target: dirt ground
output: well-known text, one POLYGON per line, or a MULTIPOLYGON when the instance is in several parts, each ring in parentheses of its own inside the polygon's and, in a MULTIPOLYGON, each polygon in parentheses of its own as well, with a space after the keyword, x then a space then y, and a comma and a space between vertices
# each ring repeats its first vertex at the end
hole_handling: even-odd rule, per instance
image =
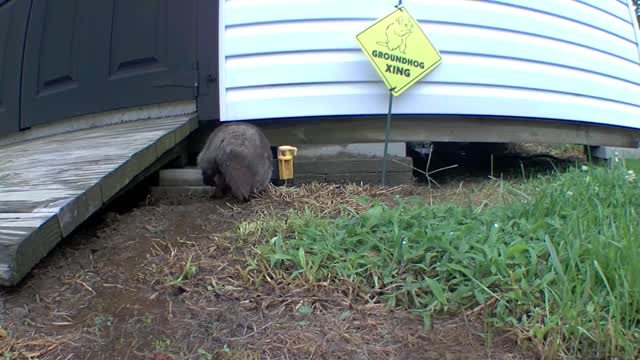
POLYGON ((229 199, 218 200, 179 198, 146 201, 121 213, 110 212, 94 216, 46 257, 16 289, 0 290, 0 353, 3 359, 383 359, 532 359, 536 357, 521 350, 514 335, 489 333, 478 316, 461 316, 434 319, 431 329, 424 329, 421 317, 406 311, 392 311, 332 285, 276 282, 256 285, 248 272, 246 259, 254 255, 254 246, 269 239, 242 239, 237 236, 238 225, 274 213, 285 213, 287 209, 308 205, 329 208, 348 202, 352 194, 364 194, 380 198, 396 195, 419 195, 435 202, 444 199, 466 201, 470 198, 477 204, 491 200, 500 185, 486 180, 451 182, 430 192, 423 186, 407 186, 383 190, 372 187, 317 185, 291 190, 272 189, 271 193, 248 204, 239 204, 229 199))
MULTIPOLYGON (((253 245, 236 238, 237 225, 265 213, 305 205, 299 202, 302 196, 281 194, 264 197, 248 204, 237 204, 230 200, 184 199, 166 199, 159 203, 145 204, 123 214, 110 213, 94 218, 56 248, 23 282, 20 287, 6 292, 5 317, 2 328, 8 332, 2 340, 4 350, 13 354, 7 358, 25 358, 30 354, 41 359, 398 359, 512 359, 527 358, 511 336, 497 334, 487 337, 480 320, 462 317, 436 319, 431 330, 424 330, 421 317, 404 311, 389 311, 381 304, 371 304, 333 286, 277 283, 255 287, 247 279, 245 258, 252 255, 253 245), (190 260, 197 268, 182 283, 171 283, 192 267, 186 266, 190 260), (311 313, 298 311, 301 306, 313 308, 311 313)), ((349 192, 340 186, 319 186, 313 190, 317 198, 303 196, 307 204, 324 199, 339 201, 349 192)), ((396 191, 405 194, 416 194, 425 189, 406 187, 396 191)))

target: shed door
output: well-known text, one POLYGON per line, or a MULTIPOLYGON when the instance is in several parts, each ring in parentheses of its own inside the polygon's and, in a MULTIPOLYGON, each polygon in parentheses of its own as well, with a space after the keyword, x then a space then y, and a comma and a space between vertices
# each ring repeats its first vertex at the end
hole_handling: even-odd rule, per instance
POLYGON ((195 52, 196 34, 195 0, 105 0, 97 1, 75 0, 34 0, 26 42, 22 96, 22 108, 21 127, 25 128, 68 117, 110 110, 124 107, 195 98, 195 84, 197 80, 195 52))
POLYGON ((19 126, 19 105, 21 62, 29 10, 31 0, 16 0, 10 1, 4 0, 0 0, 0 136, 4 134, 18 130, 19 126))

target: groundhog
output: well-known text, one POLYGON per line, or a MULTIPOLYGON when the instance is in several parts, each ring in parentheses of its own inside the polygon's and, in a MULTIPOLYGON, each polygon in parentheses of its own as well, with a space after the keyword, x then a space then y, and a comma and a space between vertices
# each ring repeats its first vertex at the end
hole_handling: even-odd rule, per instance
POLYGON ((227 123, 216 128, 209 137, 203 149, 198 156, 197 164, 202 173, 204 184, 215 187, 213 197, 222 197, 230 191, 235 198, 243 202, 248 202, 251 196, 260 194, 269 187, 273 167, 271 145, 259 127, 246 123, 227 123))

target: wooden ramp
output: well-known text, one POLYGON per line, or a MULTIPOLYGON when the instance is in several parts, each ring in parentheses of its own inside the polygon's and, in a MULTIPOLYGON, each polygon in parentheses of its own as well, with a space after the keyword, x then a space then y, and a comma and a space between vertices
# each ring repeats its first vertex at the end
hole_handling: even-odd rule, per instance
POLYGON ((60 241, 128 184, 136 176, 155 163, 195 129, 198 123, 194 113, 180 116, 142 120, 71 132, 0 147, 0 285, 11 286, 16 284, 60 241))

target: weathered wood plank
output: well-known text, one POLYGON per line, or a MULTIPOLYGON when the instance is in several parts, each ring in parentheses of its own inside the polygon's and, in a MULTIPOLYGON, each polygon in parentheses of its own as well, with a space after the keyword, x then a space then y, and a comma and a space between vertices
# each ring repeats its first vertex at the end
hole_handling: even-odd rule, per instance
POLYGON ((181 123, 175 130, 170 133, 166 134, 156 141, 155 145, 156 149, 157 157, 160 157, 167 152, 176 145, 178 144, 198 128, 198 121, 196 117, 193 117, 186 122, 181 123))
POLYGON ((62 238, 59 224, 55 213, 21 213, 15 214, 3 212, 0 216, 0 285, 5 286, 15 285, 19 281, 30 271, 34 264, 40 261, 62 238))
POLYGON ((156 157, 160 156, 164 153, 168 151, 177 143, 176 138, 176 132, 167 133, 158 139, 155 144, 156 157))
POLYGON ((100 184, 102 193, 103 201, 106 201, 124 187, 140 172, 150 165, 157 157, 157 152, 154 145, 149 145, 149 146, 136 152, 131 158, 120 166, 116 168, 110 173, 100 180, 100 184))
POLYGON ((58 203, 53 205, 59 205, 58 216, 63 237, 65 237, 81 224, 103 205, 101 189, 99 185, 97 184, 88 189, 83 193, 76 197, 69 200, 62 200, 58 203))
POLYGON ((36 263, 50 251, 61 238, 69 234, 79 225, 164 154, 168 152, 199 125, 194 114, 187 115, 148 119, 58 134, 0 147, 0 285, 13 285, 20 281, 36 263))
POLYGON ((163 154, 151 165, 138 174, 123 188, 118 191, 109 201, 105 202, 103 206, 107 206, 111 201, 128 191, 141 181, 150 175, 158 171, 174 160, 186 154, 188 148, 187 145, 187 140, 185 139, 163 154))

